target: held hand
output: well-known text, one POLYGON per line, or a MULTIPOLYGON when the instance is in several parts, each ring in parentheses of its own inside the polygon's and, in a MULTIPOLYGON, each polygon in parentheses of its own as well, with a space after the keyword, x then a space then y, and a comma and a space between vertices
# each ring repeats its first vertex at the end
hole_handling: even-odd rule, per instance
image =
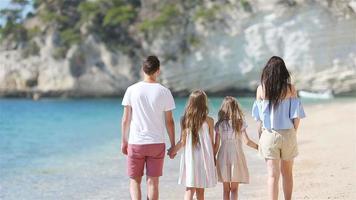
POLYGON ((174 159, 177 154, 178 153, 172 154, 173 153, 169 154, 170 159, 174 159))
POLYGON ((128 153, 127 148, 128 150, 128 143, 126 142, 122 142, 121 145, 121 150, 124 155, 127 155, 128 153))
POLYGON ((170 147, 172 148, 169 148, 167 154, 170 158, 170 159, 174 159, 177 153, 175 152, 174 151, 174 147, 170 147))

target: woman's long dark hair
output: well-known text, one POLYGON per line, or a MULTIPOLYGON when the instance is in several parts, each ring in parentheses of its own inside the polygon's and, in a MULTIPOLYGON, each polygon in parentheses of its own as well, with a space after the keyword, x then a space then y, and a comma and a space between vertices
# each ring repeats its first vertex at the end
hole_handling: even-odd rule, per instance
POLYGON ((288 88, 291 89, 290 80, 290 75, 288 71, 282 58, 281 58, 277 56, 274 56, 269 59, 264 68, 261 77, 261 83, 265 93, 265 98, 269 100, 272 104, 269 104, 270 109, 272 105, 274 107, 277 106, 280 102, 280 101, 284 99, 288 91, 288 88))

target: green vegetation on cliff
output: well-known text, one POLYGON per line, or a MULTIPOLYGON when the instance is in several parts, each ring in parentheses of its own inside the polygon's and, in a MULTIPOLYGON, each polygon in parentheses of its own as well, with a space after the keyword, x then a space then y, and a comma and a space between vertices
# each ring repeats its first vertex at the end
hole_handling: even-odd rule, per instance
MULTIPOLYGON (((55 33, 58 40, 55 52, 53 56, 59 59, 65 57, 66 53, 70 47, 76 44, 80 44, 84 39, 90 35, 94 36, 98 40, 104 43, 113 50, 118 49, 126 53, 133 53, 134 49, 140 48, 141 40, 149 42, 159 33, 166 33, 168 37, 173 35, 178 31, 186 29, 198 20, 209 23, 214 21, 222 10, 227 3, 212 1, 209 5, 202 0, 168 0, 160 1, 138 0, 34 0, 11 0, 11 7, 0 11, 0 16, 5 22, 4 26, 0 28, 1 40, 2 43, 6 42, 6 49, 23 49, 26 56, 34 55, 38 53, 39 48, 33 40, 33 38, 39 37, 55 33), (33 6, 33 11, 25 17, 21 16, 26 6, 33 6), (28 23, 32 21, 36 23, 28 23)), ((186 42, 190 42, 194 44, 198 44, 198 39, 191 35, 187 35, 186 42)), ((243 0, 243 4, 248 4, 247 0, 243 0)))

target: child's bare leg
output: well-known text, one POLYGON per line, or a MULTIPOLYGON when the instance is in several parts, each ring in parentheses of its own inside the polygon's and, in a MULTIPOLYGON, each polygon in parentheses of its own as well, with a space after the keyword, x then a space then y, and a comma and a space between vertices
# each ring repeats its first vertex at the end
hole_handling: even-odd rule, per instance
POLYGON ((204 200, 204 188, 196 188, 196 192, 197 200, 204 200))
POLYGON ((283 181, 283 188, 285 200, 291 200, 292 196, 293 186, 293 172, 292 174, 293 166, 293 160, 288 160, 290 161, 284 160, 282 160, 281 163, 281 170, 283 181))
POLYGON ((196 188, 186 187, 185 195, 184 200, 193 200, 193 197, 196 190, 194 189, 196 188))
POLYGON ((266 162, 267 166, 268 178, 268 192, 269 200, 278 200, 278 187, 280 172, 280 160, 272 159, 267 159, 266 162))
POLYGON ((230 200, 230 183, 228 182, 223 182, 223 200, 230 200))
POLYGON ((236 182, 231 182, 230 191, 231 189, 231 200, 237 200, 238 198, 238 188, 239 184, 236 182))
POLYGON ((159 198, 159 177, 153 177, 147 176, 147 199, 152 200, 158 200, 159 198))
POLYGON ((130 191, 131 199, 134 200, 141 200, 141 183, 142 177, 133 177, 135 178, 130 178, 130 191))

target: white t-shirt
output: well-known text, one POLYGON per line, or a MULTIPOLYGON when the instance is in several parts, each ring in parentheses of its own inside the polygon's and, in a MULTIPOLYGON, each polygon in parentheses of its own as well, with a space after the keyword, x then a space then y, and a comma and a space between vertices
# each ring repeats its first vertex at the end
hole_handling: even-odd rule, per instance
POLYGON ((158 83, 148 83, 142 81, 128 87, 125 93, 122 103, 123 106, 132 106, 132 116, 130 128, 129 139, 128 144, 146 144, 165 143, 165 138, 164 136, 166 132, 165 123, 165 111, 169 111, 175 109, 175 103, 172 95, 170 90, 158 83))

